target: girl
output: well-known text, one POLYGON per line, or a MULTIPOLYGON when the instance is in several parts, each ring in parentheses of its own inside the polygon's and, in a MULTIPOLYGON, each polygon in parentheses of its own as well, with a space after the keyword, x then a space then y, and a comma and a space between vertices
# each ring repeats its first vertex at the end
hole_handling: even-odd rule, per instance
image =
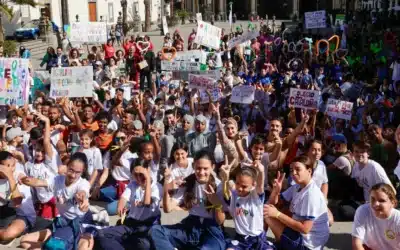
POLYGON ((102 155, 99 148, 92 146, 92 143, 94 138, 94 134, 92 130, 88 129, 84 129, 79 133, 80 138, 80 142, 81 146, 78 150, 79 152, 83 152, 86 156, 88 161, 88 164, 87 173, 89 177, 89 182, 91 186, 94 186, 95 182, 96 182, 99 170, 103 170, 103 166, 102 155))
POLYGON ((187 144, 180 142, 176 142, 171 151, 170 167, 166 169, 164 175, 170 177, 164 181, 168 182, 166 183, 172 184, 172 182, 176 183, 179 187, 181 183, 182 184, 184 179, 190 175, 194 173, 193 167, 192 166, 193 162, 193 158, 188 158, 188 148, 187 144))
POLYGON ((59 175, 53 178, 42 180, 30 177, 25 177, 21 180, 24 184, 33 187, 46 187, 51 190, 56 198, 56 204, 61 216, 54 221, 52 227, 53 230, 47 229, 41 231, 28 234, 21 238, 21 246, 25 249, 40 249, 44 247, 48 249, 52 247, 52 244, 63 245, 64 249, 72 250, 79 241, 79 248, 89 244, 84 239, 83 234, 80 238, 80 224, 85 223, 92 222, 91 213, 87 213, 89 208, 89 198, 90 183, 83 177, 86 175, 88 166, 86 154, 79 152, 72 155, 67 167, 67 175, 59 175))
POLYGON ((122 225, 108 228, 100 231, 96 237, 96 246, 100 249, 112 249, 116 250, 131 249, 145 250, 150 249, 150 242, 148 238, 148 230, 154 225, 159 225, 161 214, 159 207, 162 193, 162 186, 151 179, 151 173, 147 162, 141 159, 137 159, 132 165, 131 170, 132 180, 125 190, 118 202, 118 213, 121 217, 125 217, 127 202, 130 206, 129 213, 126 220, 121 220, 122 225))
POLYGON ((356 212, 352 232, 352 240, 353 250, 376 249, 398 249, 400 242, 400 237, 398 237, 400 230, 400 211, 396 210, 398 202, 392 187, 390 185, 383 183, 379 183, 371 187, 370 196, 370 202, 359 207, 356 212))
POLYGON ((325 199, 320 189, 312 179, 313 167, 309 158, 305 156, 295 157, 290 166, 292 177, 296 184, 291 187, 281 194, 282 200, 280 198, 280 194, 285 174, 281 175, 279 171, 277 178, 274 180, 273 189, 269 199, 268 204, 264 205, 264 222, 271 228, 276 240, 282 249, 289 249, 294 250, 299 249, 323 249, 329 237, 328 212, 325 199), (286 215, 277 210, 276 206, 279 201, 289 203, 289 207, 292 217, 286 215))
POLYGON ((185 179, 186 183, 178 191, 172 198, 170 195, 167 183, 164 184, 163 205, 164 212, 168 213, 177 210, 185 209, 189 211, 189 216, 180 223, 175 225, 166 226, 154 225, 150 231, 150 236, 155 250, 168 250, 194 248, 222 250, 225 246, 224 236, 220 226, 225 219, 225 215, 222 209, 222 204, 215 192, 221 194, 222 189, 219 180, 215 178, 213 172, 215 164, 214 158, 210 152, 206 150, 202 150, 196 155, 194 164, 196 172, 185 179))
POLYGON ((233 217, 235 225, 236 233, 235 239, 227 244, 227 250, 244 249, 255 249, 259 250, 270 249, 274 249, 272 244, 267 241, 266 234, 263 227, 263 223, 259 218, 263 217, 264 191, 264 181, 265 177, 264 170, 265 169, 260 160, 256 160, 251 166, 239 168, 236 174, 235 190, 229 190, 228 185, 230 169, 234 164, 228 164, 228 159, 225 155, 225 165, 221 167, 221 180, 222 178, 225 199, 230 203, 229 211, 233 217))

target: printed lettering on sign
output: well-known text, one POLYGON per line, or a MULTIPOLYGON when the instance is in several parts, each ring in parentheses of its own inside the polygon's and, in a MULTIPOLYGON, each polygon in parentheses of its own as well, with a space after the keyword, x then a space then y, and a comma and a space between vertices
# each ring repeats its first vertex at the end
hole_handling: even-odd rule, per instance
POLYGON ((29 79, 29 59, 11 58, 0 58, 0 105, 7 105, 11 104, 22 105, 28 100, 29 94, 29 86, 30 88, 29 79))
POLYGON ((230 100, 232 103, 251 104, 254 100, 255 92, 255 88, 252 86, 242 85, 244 86, 238 86, 233 88, 232 90, 232 94, 230 100))
POLYGON ((289 106, 292 107, 307 109, 317 109, 320 95, 320 91, 311 90, 299 89, 291 88, 290 91, 289 102, 289 106))
POLYGON ((201 89, 205 90, 206 89, 212 90, 212 89, 216 88, 217 85, 215 80, 211 78, 200 75, 189 74, 189 88, 201 89))
POLYGON ((353 103, 329 98, 328 100, 327 109, 326 111, 328 115, 332 117, 337 118, 348 120, 351 120, 353 105, 353 103))

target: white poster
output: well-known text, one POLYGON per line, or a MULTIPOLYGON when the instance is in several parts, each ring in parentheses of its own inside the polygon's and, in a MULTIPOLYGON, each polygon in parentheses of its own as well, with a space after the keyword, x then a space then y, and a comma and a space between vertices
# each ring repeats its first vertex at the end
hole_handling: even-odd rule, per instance
POLYGON ((202 13, 196 13, 196 17, 197 21, 202 21, 202 13))
POLYGON ((246 41, 251 40, 256 38, 260 35, 259 31, 255 30, 253 31, 247 32, 247 33, 242 35, 242 36, 235 37, 228 41, 228 49, 231 49, 238 45, 239 45, 246 42, 246 41))
POLYGON ((198 25, 196 37, 195 36, 194 43, 195 43, 215 49, 219 49, 220 47, 221 32, 222 32, 221 28, 219 28, 208 23, 202 21, 198 21, 198 25))
POLYGON ((292 88, 290 90, 289 102, 289 106, 292 107, 308 109, 318 109, 318 104, 320 96, 320 92, 315 90, 309 90, 292 88))
POLYGON ((305 25, 306 29, 325 28, 326 28, 326 14, 325 10, 321 10, 319 11, 309 12, 305 12, 305 25))
POLYGON ((240 85, 242 86, 237 86, 232 89, 232 94, 230 100, 230 102, 235 103, 247 104, 251 104, 254 100, 255 92, 255 88, 252 86, 244 85, 240 85))
POLYGON ((205 89, 211 90, 215 89, 217 87, 216 80, 211 78, 200 75, 189 74, 189 88, 193 88, 201 90, 207 90, 205 89))
POLYGON ((56 68, 52 68, 51 73, 51 82, 50 97, 91 97, 93 92, 93 66, 86 66, 84 67, 72 67, 56 68))
POLYGON ((206 64, 207 60, 207 52, 199 50, 191 50, 189 51, 181 51, 176 53, 176 57, 171 61, 177 61, 194 62, 198 62, 202 64, 206 64))
POLYGON ((99 43, 104 44, 107 42, 107 32, 106 23, 104 22, 75 22, 71 24, 70 39, 69 37, 70 42, 99 44, 99 43))
POLYGON ((215 79, 220 79, 221 77, 221 71, 219 70, 208 70, 206 71, 176 71, 172 72, 172 78, 175 79, 180 79, 186 81, 190 80, 189 79, 189 74, 203 75, 204 76, 215 79))
MULTIPOLYGON (((211 90, 210 89, 211 98, 213 102, 214 102, 218 101, 221 97, 222 96, 221 92, 219 88, 215 88, 211 90)), ((210 103, 209 102, 209 97, 206 91, 202 90, 201 92, 200 90, 200 104, 210 103)))
POLYGON ((189 62, 181 61, 183 62, 177 61, 167 61, 163 60, 162 62, 161 60, 161 70, 164 71, 199 71, 200 69, 200 63, 196 62, 189 62))
POLYGON ((169 31, 168 28, 168 24, 165 16, 163 16, 162 20, 163 28, 163 32, 165 36, 169 31))
POLYGON ((345 101, 328 98, 327 110, 326 111, 328 115, 332 117, 337 118, 348 120, 351 120, 352 114, 353 104, 354 103, 345 101))

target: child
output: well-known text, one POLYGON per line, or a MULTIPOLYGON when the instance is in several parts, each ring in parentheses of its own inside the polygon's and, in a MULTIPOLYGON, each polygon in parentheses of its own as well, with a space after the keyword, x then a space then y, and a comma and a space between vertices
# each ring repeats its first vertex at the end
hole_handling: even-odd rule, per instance
POLYGON ((222 189, 219 180, 215 178, 213 172, 215 164, 214 158, 208 150, 203 150, 198 152, 195 158, 194 165, 195 173, 186 177, 184 186, 179 189, 176 195, 171 197, 169 193, 168 185, 164 183, 163 206, 164 212, 169 213, 176 210, 182 210, 181 206, 185 209, 189 211, 189 216, 183 220, 178 224, 165 226, 157 225, 153 226, 149 233, 155 250, 163 250, 186 249, 191 248, 202 249, 225 250, 225 242, 223 233, 220 226, 225 219, 225 215, 222 209, 222 204, 215 192, 221 194, 222 189))
POLYGON ((171 151, 170 167, 166 169, 164 175, 170 177, 164 181, 170 184, 175 181, 175 185, 176 183, 178 187, 186 177, 194 173, 193 167, 192 166, 193 162, 193 158, 188 158, 188 147, 186 143, 180 142, 176 142, 173 147, 171 151))
POLYGON ((126 219, 121 220, 122 225, 112 227, 99 231, 95 243, 99 249, 112 249, 116 250, 131 249, 145 250, 150 249, 150 242, 148 238, 148 230, 154 225, 159 225, 161 214, 159 207, 162 193, 162 186, 151 179, 151 174, 147 162, 141 159, 137 159, 132 165, 131 171, 133 181, 127 186, 118 203, 118 213, 123 219, 126 212, 127 202, 130 206, 129 213, 126 219))
POLYGON ((98 172, 98 171, 103 169, 103 165, 102 156, 99 148, 92 146, 92 143, 94 138, 94 134, 92 130, 88 129, 84 129, 79 134, 80 138, 80 142, 81 146, 78 150, 79 152, 83 152, 86 156, 88 161, 88 167, 87 171, 89 178, 89 182, 91 186, 92 188, 97 180, 98 172))
POLYGON ((0 226, 0 244, 6 243, 7 244, 11 244, 15 238, 19 237, 22 234, 32 229, 36 221, 36 212, 33 205, 30 188, 24 185, 17 185, 16 180, 19 175, 23 173, 24 170, 17 167, 17 160, 12 155, 12 154, 6 151, 1 151, 0 154, 0 226), (15 209, 9 206, 11 205, 15 207, 15 209))
POLYGON ((239 168, 236 174, 235 190, 229 190, 228 185, 230 169, 233 164, 228 164, 228 158, 225 156, 225 164, 221 168, 221 177, 223 185, 225 199, 230 204, 229 211, 231 214, 235 223, 236 235, 234 240, 230 241, 227 245, 227 250, 244 249, 254 249, 258 250, 273 249, 273 245, 268 242, 264 230, 263 223, 260 219, 263 215, 263 206, 265 197, 264 192, 264 178, 265 180, 264 169, 265 169, 260 160, 255 160, 252 165, 239 168))

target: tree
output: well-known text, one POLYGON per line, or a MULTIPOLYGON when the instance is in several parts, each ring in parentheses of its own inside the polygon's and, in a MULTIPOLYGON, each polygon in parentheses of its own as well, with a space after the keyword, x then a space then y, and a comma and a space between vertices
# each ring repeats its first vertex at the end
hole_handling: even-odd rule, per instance
POLYGON ((123 31, 124 34, 127 34, 127 5, 128 5, 127 0, 121 0, 122 14, 123 31))
POLYGON ((145 10, 145 32, 149 32, 151 28, 151 19, 150 4, 150 0, 144 0, 145 10))
POLYGON ((0 0, 0 43, 3 44, 4 42, 4 32, 2 20, 3 20, 3 16, 9 19, 11 21, 14 16, 14 11, 10 4, 19 5, 30 5, 28 6, 36 7, 37 3, 33 0, 0 0))

